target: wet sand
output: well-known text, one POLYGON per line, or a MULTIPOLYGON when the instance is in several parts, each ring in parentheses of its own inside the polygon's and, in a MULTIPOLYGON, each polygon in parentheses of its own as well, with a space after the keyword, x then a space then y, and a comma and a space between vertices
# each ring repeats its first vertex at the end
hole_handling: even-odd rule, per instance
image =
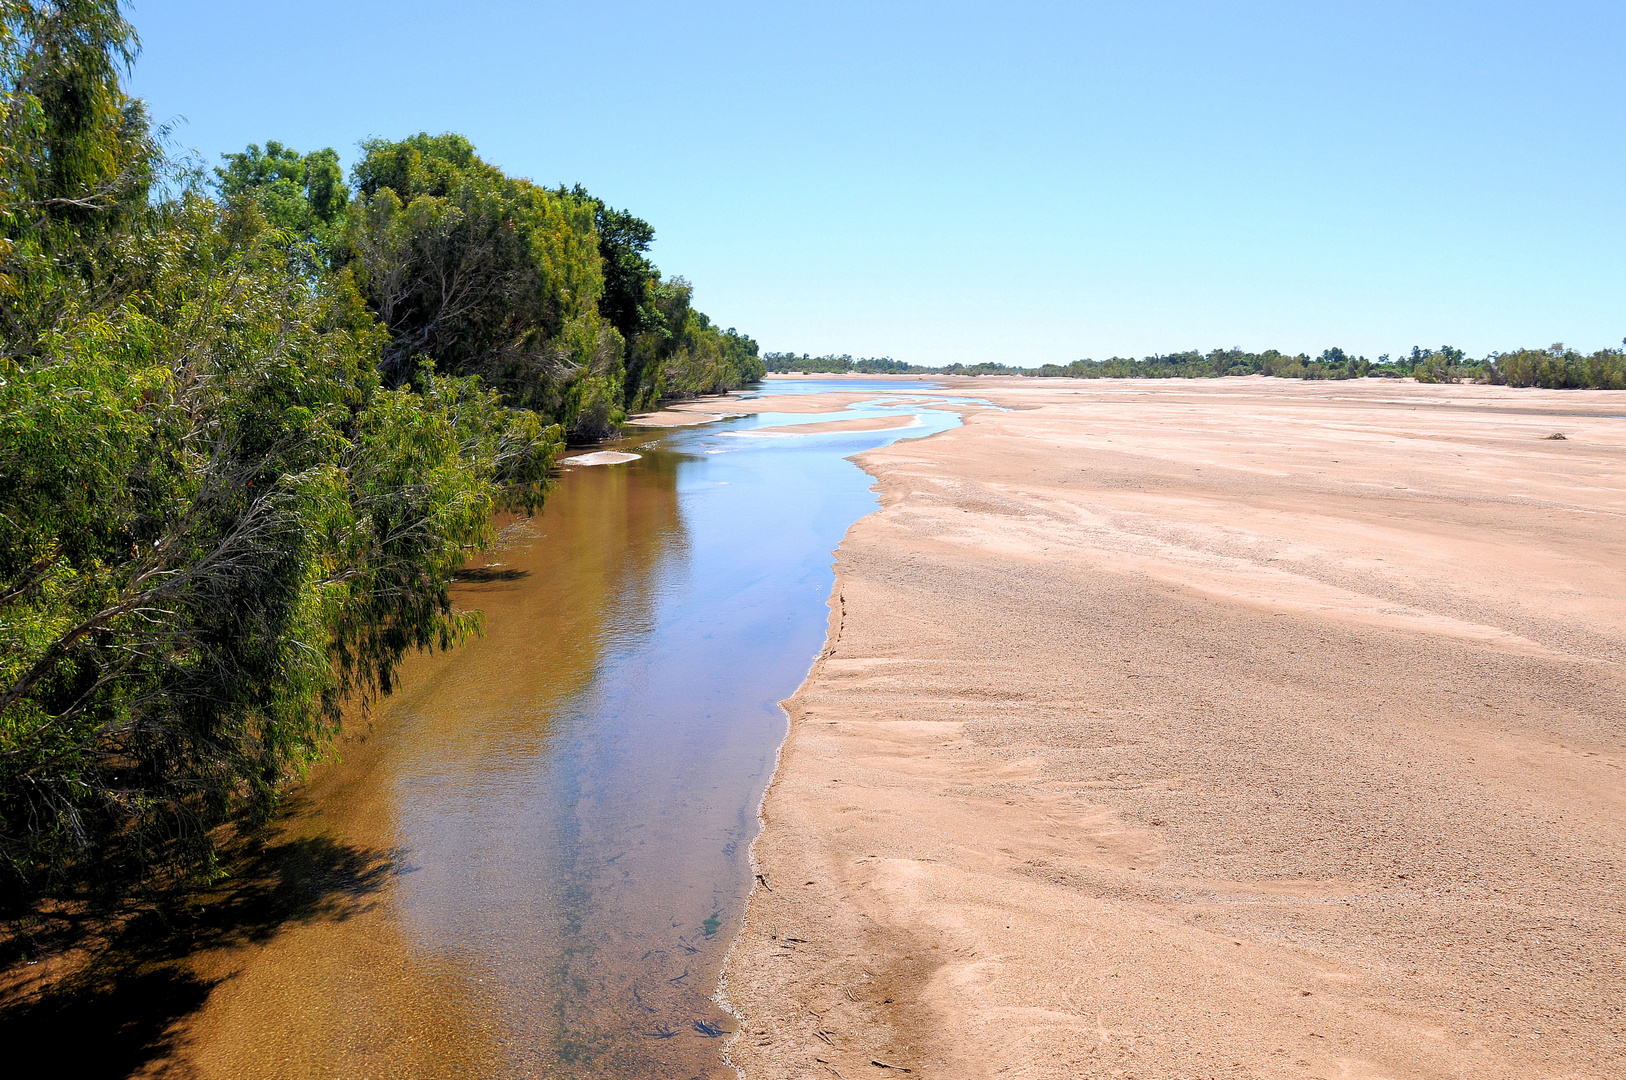
MULTIPOLYGON (((1305 383, 1252 378, 1194 382, 956 379, 949 389, 1008 407, 968 412, 964 428, 862 454, 884 507, 851 528, 839 550, 827 648, 788 707, 792 724, 753 853, 762 878, 726 967, 726 996, 743 1021, 730 1055, 749 1077, 917 1077, 1610 1077, 1626 1075, 1626 528, 1626 395, 1389 383, 1305 383)), ((810 399, 767 398, 754 408, 829 408, 810 399)))

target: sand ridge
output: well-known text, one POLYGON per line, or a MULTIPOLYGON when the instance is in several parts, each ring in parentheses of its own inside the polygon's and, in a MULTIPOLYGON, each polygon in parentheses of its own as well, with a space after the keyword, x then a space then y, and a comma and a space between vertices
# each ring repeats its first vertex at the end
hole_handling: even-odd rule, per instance
POLYGON ((964 427, 859 456, 877 481, 884 509, 855 525, 839 549, 828 646, 788 708, 792 724, 755 851, 762 879, 727 967, 725 993, 744 1021, 730 1053, 748 1077, 1001 1076, 1607 1077, 1626 1073, 1626 682, 1626 435, 1619 398, 1603 393, 1361 382, 1316 384, 1252 378, 1211 381, 953 380, 953 388, 1011 409, 968 413, 964 427))

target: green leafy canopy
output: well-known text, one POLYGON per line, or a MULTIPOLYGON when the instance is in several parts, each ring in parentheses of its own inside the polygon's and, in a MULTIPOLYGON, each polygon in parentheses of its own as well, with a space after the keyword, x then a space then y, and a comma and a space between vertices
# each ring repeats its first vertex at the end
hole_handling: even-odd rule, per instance
POLYGON ((263 822, 288 784, 323 755, 345 714, 393 688, 401 660, 413 649, 450 647, 480 626, 478 613, 457 609, 449 586, 467 556, 496 542, 498 513, 539 510, 564 441, 611 432, 631 403, 737 385, 760 370, 753 341, 711 328, 682 281, 663 281, 643 256, 654 232, 579 191, 550 190, 502 173, 456 134, 367 142, 348 185, 333 149, 303 153, 274 140, 225 156, 207 192, 197 171, 164 157, 161 137, 120 82, 138 51, 135 34, 114 0, 0 1, 0 888, 12 904, 95 881, 112 888, 212 874, 220 825, 263 822))

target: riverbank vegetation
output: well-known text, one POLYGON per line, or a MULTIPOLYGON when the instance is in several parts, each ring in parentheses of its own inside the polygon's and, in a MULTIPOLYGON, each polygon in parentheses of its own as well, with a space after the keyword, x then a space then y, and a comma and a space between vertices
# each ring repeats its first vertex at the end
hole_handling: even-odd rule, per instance
POLYGON ((763 353, 762 359, 766 372, 816 374, 839 374, 852 373, 875 374, 902 374, 935 372, 939 370, 912 365, 889 358, 854 358, 849 355, 812 357, 805 353, 801 354, 778 352, 763 353))
POLYGON ((1412 378, 1424 383, 1477 382, 1523 387, 1626 389, 1626 349, 1603 349, 1586 356, 1558 343, 1543 350, 1521 349, 1474 359, 1450 345, 1431 350, 1414 346, 1409 355, 1396 358, 1385 355, 1373 360, 1348 354, 1340 348, 1327 349, 1318 356, 1284 354, 1276 350, 1253 353, 1234 348, 1150 356, 1139 359, 1117 357, 1027 368, 993 363, 930 366, 912 365, 887 358, 855 359, 847 355, 814 357, 780 352, 764 354, 763 360, 768 372, 900 374, 1003 375, 1087 378, 1208 378, 1252 375, 1317 380, 1375 377, 1412 378))
POLYGON ((480 625, 452 603, 448 587, 466 555, 493 543, 496 512, 539 508, 555 457, 568 440, 604 436, 628 413, 667 398, 735 388, 762 375, 755 342, 696 311, 687 281, 663 277, 649 259, 650 225, 577 189, 547 188, 501 172, 457 134, 367 141, 348 182, 333 149, 302 152, 272 141, 229 155, 213 175, 164 153, 165 135, 123 86, 139 43, 117 0, 0 0, 0 897, 13 913, 42 897, 209 878, 223 832, 265 821, 288 783, 323 755, 345 711, 390 690, 401 660, 412 649, 449 647, 480 625))

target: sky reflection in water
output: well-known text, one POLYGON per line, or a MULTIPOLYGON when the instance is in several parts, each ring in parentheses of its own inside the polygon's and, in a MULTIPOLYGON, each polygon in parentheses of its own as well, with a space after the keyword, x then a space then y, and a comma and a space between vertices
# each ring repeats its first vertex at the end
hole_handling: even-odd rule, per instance
MULTIPOLYGON (((824 641, 833 549, 852 522, 876 506, 869 479, 846 455, 955 426, 955 413, 877 398, 834 417, 765 413, 626 441, 643 458, 630 464, 571 469, 525 544, 503 557, 526 577, 470 587, 462 602, 487 610, 488 636, 463 648, 398 702, 389 721, 400 726, 393 777, 396 835, 411 869, 396 886, 399 916, 415 949, 454 958, 511 1074, 539 1076, 563 1067, 608 1077, 723 1076, 714 1033, 732 1026, 708 999, 750 882, 747 848, 756 831, 755 811, 786 725, 777 702, 793 693, 824 641), (777 438, 730 438, 729 431, 916 413, 920 426, 873 432, 842 431, 777 438)), ((854 380, 768 383, 772 393, 853 392, 854 380)), ((884 383, 863 387, 908 395, 932 384, 884 383)))

